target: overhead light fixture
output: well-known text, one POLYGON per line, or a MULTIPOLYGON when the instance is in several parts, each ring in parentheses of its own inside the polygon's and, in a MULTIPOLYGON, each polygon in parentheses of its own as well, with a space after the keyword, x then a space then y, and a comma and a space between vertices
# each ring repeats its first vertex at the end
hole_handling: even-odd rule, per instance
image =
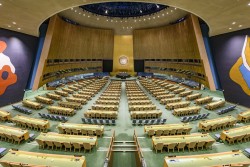
POLYGON ((108 19, 105 21, 110 21, 108 19))
POLYGON ((77 10, 74 11, 77 12, 77 10))
POLYGON ((150 18, 147 19, 150 20, 150 18))
POLYGON ((173 8, 176 10, 178 8, 173 8))
POLYGON ((141 22, 141 20, 138 21, 141 22))
POLYGON ((15 22, 11 22, 15 25, 17 23, 15 22))
POLYGON ((152 18, 155 19, 155 17, 152 18))
POLYGON ((99 20, 99 18, 96 19, 99 20))
POLYGON ((106 9, 105 14, 108 14, 108 10, 107 11, 106 9))
POLYGON ((113 22, 113 20, 110 21, 113 22))
POLYGON ((164 13, 161 15, 164 16, 164 13))
POLYGON ((85 16, 85 14, 82 15, 85 16))
POLYGON ((144 17, 144 22, 146 20, 144 17))
POLYGON ((232 22, 233 25, 237 24, 235 23, 237 22, 232 22))
POLYGON ((78 13, 81 14, 81 12, 78 13))
POLYGON ((250 6, 250 2, 249 1, 248 6, 250 6))
POLYGON ((159 18, 161 16, 158 15, 157 17, 159 18))
POLYGON ((167 11, 167 16, 169 14, 167 11))
POLYGON ((142 10, 140 10, 140 13, 142 13, 142 10))
POLYGON ((242 27, 242 25, 239 25, 239 27, 242 27))
POLYGON ((233 29, 231 28, 230 26, 229 30, 233 29))
POLYGON ((8 27, 11 27, 11 25, 8 25, 8 27))
POLYGON ((135 23, 137 20, 134 20, 135 23))
POLYGON ((70 9, 73 10, 73 8, 70 9))
POLYGON ((159 8, 159 6, 160 5, 156 4, 157 8, 159 8))
POLYGON ((173 12, 173 10, 170 11, 173 12))
POLYGON ((88 14, 88 19, 90 17, 88 14))
POLYGON ((19 27, 16 29, 21 30, 21 28, 19 27))
POLYGON ((132 30, 132 27, 131 28, 132 30))
POLYGON ((0 5, 1 6, 2 6, 1 2, 0 5))

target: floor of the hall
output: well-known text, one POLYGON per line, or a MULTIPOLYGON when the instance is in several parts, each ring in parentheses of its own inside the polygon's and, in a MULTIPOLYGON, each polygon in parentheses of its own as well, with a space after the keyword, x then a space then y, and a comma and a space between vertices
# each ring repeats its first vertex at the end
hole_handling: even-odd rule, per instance
MULTIPOLYGON (((105 126, 104 136, 98 139, 98 148, 93 149, 91 153, 75 152, 69 152, 49 150, 45 149, 43 150, 38 148, 38 144, 34 141, 29 143, 25 142, 19 145, 13 144, 6 142, 1 141, 0 147, 4 147, 9 149, 14 148, 27 151, 36 152, 49 153, 53 154, 76 155, 82 155, 86 157, 88 167, 99 167, 103 166, 104 161, 113 131, 115 131, 116 137, 115 135, 116 140, 120 140, 129 141, 133 140, 133 134, 135 129, 137 134, 148 167, 162 167, 163 165, 164 157, 170 155, 189 155, 202 154, 222 152, 234 150, 242 150, 250 146, 249 142, 247 143, 238 144, 230 145, 218 142, 213 145, 213 149, 209 150, 195 151, 190 153, 186 150, 185 152, 174 152, 169 153, 165 151, 162 153, 155 153, 152 149, 152 140, 144 132, 144 126, 133 126, 130 117, 128 109, 127 99, 125 91, 125 84, 123 81, 119 111, 118 118, 116 122, 116 126, 105 126)), ((121 152, 119 153, 114 153, 114 167, 131 167, 136 166, 134 157, 132 153, 121 152)), ((155 99, 149 94, 148 95, 150 98, 158 108, 163 111, 162 118, 167 118, 167 124, 177 123, 181 123, 180 118, 172 115, 170 111, 165 109, 164 105, 162 105, 155 99)), ((81 118, 83 117, 83 113, 89 109, 94 102, 100 95, 101 93, 107 87, 104 87, 101 92, 100 92, 80 110, 77 111, 77 114, 72 117, 70 117, 68 122, 75 123, 82 123, 81 118)), ((227 115, 232 115, 236 117, 240 112, 247 110, 247 108, 241 106, 237 106, 236 110, 222 115, 221 116, 215 113, 215 111, 209 111, 202 107, 201 113, 210 113, 209 119, 211 119, 219 117, 223 117, 227 115)), ((203 96, 208 95, 212 96, 216 99, 223 99, 221 92, 212 92, 208 90, 198 91, 202 92, 203 96)), ((11 105, 10 105, 0 108, 0 110, 10 111, 13 117, 18 114, 28 116, 23 114, 12 109, 11 105)), ((26 95, 28 99, 33 99, 36 95, 40 94, 44 94, 48 91, 40 90, 27 94, 26 95)), ((36 118, 40 118, 38 113, 47 113, 46 107, 42 109, 37 111, 33 110, 33 114, 29 115, 31 117, 36 118)), ((51 127, 49 132, 58 132, 57 128, 56 128, 59 122, 50 120, 51 127)), ((189 123, 193 126, 191 133, 197 133, 198 131, 197 125, 199 121, 194 121, 189 123)), ((0 124, 6 125, 15 127, 14 124, 6 122, 0 122, 0 124)), ((30 133, 33 133, 37 136, 40 132, 29 130, 30 133)), ((249 124, 238 123, 236 127, 247 125, 249 124)), ((214 133, 219 133, 223 130, 218 131, 209 133, 214 137, 214 133)), ((230 105, 228 102, 226 105, 230 105)), ((142 88, 145 92, 147 91, 142 88)))

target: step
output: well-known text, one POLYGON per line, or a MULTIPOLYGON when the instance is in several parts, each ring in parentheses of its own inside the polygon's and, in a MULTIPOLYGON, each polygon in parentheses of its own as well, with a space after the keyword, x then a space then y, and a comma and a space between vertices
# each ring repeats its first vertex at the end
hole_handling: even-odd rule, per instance
POLYGON ((114 143, 134 143, 136 141, 114 141, 114 143))
POLYGON ((113 147, 136 147, 136 145, 113 145, 113 147))

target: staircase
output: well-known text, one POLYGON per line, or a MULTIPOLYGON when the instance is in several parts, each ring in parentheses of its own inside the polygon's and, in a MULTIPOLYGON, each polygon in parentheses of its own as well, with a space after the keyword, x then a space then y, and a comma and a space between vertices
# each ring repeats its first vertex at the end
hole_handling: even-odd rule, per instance
POLYGON ((112 147, 112 151, 115 152, 134 152, 138 151, 137 148, 135 141, 114 141, 112 147))

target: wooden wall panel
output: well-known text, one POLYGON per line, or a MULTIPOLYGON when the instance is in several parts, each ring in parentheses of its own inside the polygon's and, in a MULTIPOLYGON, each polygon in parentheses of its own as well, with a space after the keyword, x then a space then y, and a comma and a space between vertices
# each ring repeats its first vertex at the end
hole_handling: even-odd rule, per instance
POLYGON ((98 29, 94 28, 89 28, 81 26, 77 26, 72 24, 70 24, 64 21, 59 17, 57 17, 54 34, 51 42, 49 54, 47 59, 64 59, 68 58, 75 59, 113 59, 114 34, 113 30, 98 29))
POLYGON ((200 56, 195 36, 194 29, 192 23, 191 17, 188 17, 186 20, 180 23, 166 26, 158 28, 149 29, 135 30, 133 36, 134 34, 134 59, 165 59, 169 58, 178 59, 188 59, 192 58, 193 59, 200 58, 200 56))
POLYGON ((52 38, 51 36, 50 44, 44 46, 49 46, 46 62, 44 60, 42 64, 43 66, 42 75, 38 75, 40 80, 37 88, 42 85, 55 80, 65 77, 84 73, 101 72, 102 68, 102 59, 113 59, 114 35, 113 30, 99 29, 95 28, 91 28, 70 24, 64 21, 58 16, 54 16, 53 29, 52 38), (58 72, 62 72, 56 76, 53 75, 58 72), (61 71, 69 71, 67 70, 73 71, 66 73, 61 71), (74 71, 77 67, 79 71, 74 71))

